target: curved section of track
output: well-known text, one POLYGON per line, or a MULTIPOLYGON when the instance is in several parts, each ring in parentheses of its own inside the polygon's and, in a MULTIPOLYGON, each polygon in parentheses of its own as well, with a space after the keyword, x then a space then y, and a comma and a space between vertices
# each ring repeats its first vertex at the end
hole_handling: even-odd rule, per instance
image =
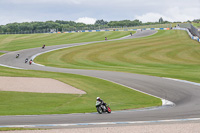
MULTIPOLYGON (((146 93, 166 99, 175 103, 177 105, 170 108, 151 109, 143 111, 136 110, 123 112, 124 111, 117 111, 108 115, 98 115, 97 113, 81 114, 73 114, 51 115, 47 115, 19 116, 0 116, 0 125, 18 125, 41 124, 55 124, 86 123, 107 122, 140 121, 149 121, 173 119, 198 118, 200 117, 200 105, 199 107, 200 99, 200 88, 199 86, 167 79, 158 77, 142 75, 129 73, 92 70, 67 69, 42 66, 34 65, 29 65, 24 63, 24 59, 28 57, 30 58, 34 55, 55 49, 77 46, 96 42, 87 42, 85 43, 80 43, 63 45, 51 46, 44 49, 38 48, 29 49, 20 51, 10 52, 0 57, 0 64, 7 66, 10 66, 18 68, 34 70, 50 71, 55 72, 69 73, 90 76, 99 78, 107 80, 133 88, 146 93), (15 55, 20 52, 20 58, 16 60, 15 55)), ((135 34, 130 37, 140 37, 154 34, 156 31, 143 31, 135 34)), ((103 42, 102 40, 97 42, 103 42)), ((118 38, 114 40, 119 40, 118 38)))

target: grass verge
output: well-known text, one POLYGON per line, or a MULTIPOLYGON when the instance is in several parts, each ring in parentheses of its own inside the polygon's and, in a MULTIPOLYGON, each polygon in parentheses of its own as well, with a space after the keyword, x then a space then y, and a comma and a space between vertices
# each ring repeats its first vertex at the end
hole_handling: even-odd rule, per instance
POLYGON ((100 41, 105 39, 106 36, 109 39, 114 39, 123 37, 128 35, 131 33, 128 31, 117 31, 115 32, 109 31, 105 32, 94 32, 76 33, 50 34, 25 34, 5 35, 0 35, 0 50, 9 51, 13 51, 31 48, 40 47, 44 44, 47 46, 64 44, 77 43, 83 42, 100 41))
POLYGON ((192 25, 196 27, 196 28, 200 28, 200 23, 192 23, 192 25))
POLYGON ((58 73, 38 71, 19 70, 2 67, 0 67, 0 76, 26 77, 30 77, 53 78, 60 81, 68 84, 79 89, 84 90, 87 94, 82 95, 74 94, 62 94, 40 93, 16 92, 0 91, 0 115, 28 115, 51 114, 60 114, 75 113, 96 112, 95 103, 97 95, 106 101, 105 102, 109 103, 113 111, 114 110, 118 110, 138 108, 148 107, 153 106, 157 106, 161 105, 161 100, 159 99, 133 90, 104 80, 91 77, 76 75, 72 74, 58 73))
POLYGON ((8 127, 10 128, 6 127, 4 128, 0 128, 0 131, 10 131, 23 130, 45 130, 47 129, 34 128, 12 128, 8 127))

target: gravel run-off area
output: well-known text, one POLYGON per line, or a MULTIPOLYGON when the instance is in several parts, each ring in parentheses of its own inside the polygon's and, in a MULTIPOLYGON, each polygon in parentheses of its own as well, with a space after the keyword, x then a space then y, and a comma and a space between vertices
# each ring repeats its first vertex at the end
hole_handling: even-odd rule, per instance
POLYGON ((55 129, 39 130, 35 130, 17 131, 3 131, 0 133, 200 133, 200 123, 183 123, 179 124, 179 123, 173 123, 169 124, 162 124, 144 125, 136 125, 112 127, 101 127, 85 128, 81 128, 63 129, 55 129))
POLYGON ((59 93, 76 94, 86 94, 84 91, 80 90, 62 82, 54 79, 46 78, 36 78, 18 77, 0 77, 0 91, 12 91, 25 92, 29 92, 46 93, 59 93))

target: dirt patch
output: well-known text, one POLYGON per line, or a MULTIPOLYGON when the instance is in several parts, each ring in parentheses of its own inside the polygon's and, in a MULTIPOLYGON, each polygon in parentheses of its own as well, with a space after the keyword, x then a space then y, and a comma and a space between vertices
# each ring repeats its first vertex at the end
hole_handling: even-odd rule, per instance
POLYGON ((54 79, 46 78, 36 78, 18 77, 0 77, 0 91, 11 91, 28 92, 46 93, 59 93, 76 94, 85 94, 87 93, 83 91, 73 87, 69 85, 54 79))

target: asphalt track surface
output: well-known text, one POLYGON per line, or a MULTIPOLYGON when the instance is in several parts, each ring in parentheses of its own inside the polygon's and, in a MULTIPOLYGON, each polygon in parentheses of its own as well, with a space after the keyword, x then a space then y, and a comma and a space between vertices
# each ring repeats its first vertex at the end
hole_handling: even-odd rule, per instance
MULTIPOLYGON (((54 72, 69 73, 90 76, 99 78, 111 81, 128 87, 134 89, 171 101, 176 104, 174 106, 164 107, 160 107, 148 109, 141 110, 119 111, 112 112, 111 114, 106 114, 100 115, 96 113, 76 114, 35 115, 15 116, 0 116, 0 126, 11 125, 32 125, 59 124, 89 123, 96 123, 117 122, 124 122, 151 121, 155 121, 175 119, 200 118, 200 87, 196 85, 176 81, 159 77, 149 76, 137 74, 118 72, 105 71, 93 70, 88 70, 70 69, 49 67, 43 66, 25 64, 24 62, 25 58, 33 58, 34 55, 47 51, 59 48, 63 48, 82 45, 93 43, 96 42, 87 42, 85 43, 81 43, 61 45, 51 46, 44 48, 46 49, 36 48, 30 49, 12 52, 7 53, 0 57, 0 64, 3 65, 32 70, 50 71, 54 72), (17 53, 20 53, 20 56, 17 60, 15 57, 17 53)), ((137 33, 132 36, 127 37, 122 39, 127 39, 141 37, 151 35, 157 32, 155 31, 143 31, 137 33)), ((95 41, 98 42, 105 42, 103 41, 95 41)), ((119 38, 114 40, 120 40, 119 38)))

